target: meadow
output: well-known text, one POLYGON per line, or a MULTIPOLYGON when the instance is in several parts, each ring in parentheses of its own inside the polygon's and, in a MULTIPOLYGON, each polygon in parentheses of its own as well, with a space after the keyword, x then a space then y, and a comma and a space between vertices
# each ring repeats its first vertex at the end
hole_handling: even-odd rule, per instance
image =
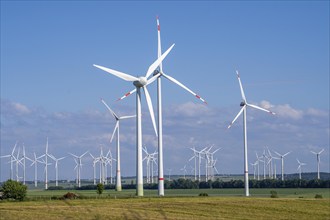
POLYGON ((50 197, 55 196, 61 196, 68 191, 62 190, 52 191, 36 190, 28 190, 28 201, 20 202, 0 202, 0 219, 110 219, 224 219, 330 219, 330 193, 329 189, 251 189, 251 197, 247 198, 243 196, 243 189, 201 189, 185 190, 180 189, 176 190, 165 190, 166 196, 161 198, 157 196, 157 190, 145 190, 145 196, 142 198, 135 197, 135 190, 124 190, 120 193, 113 190, 105 190, 102 196, 97 196, 96 191, 92 190, 81 191, 72 191, 87 199, 63 200, 55 200, 50 197), (270 190, 276 190, 278 194, 279 198, 270 198, 270 190), (315 194, 321 194, 324 199, 314 199, 315 194), (200 197, 198 193, 208 193, 208 197, 200 197))

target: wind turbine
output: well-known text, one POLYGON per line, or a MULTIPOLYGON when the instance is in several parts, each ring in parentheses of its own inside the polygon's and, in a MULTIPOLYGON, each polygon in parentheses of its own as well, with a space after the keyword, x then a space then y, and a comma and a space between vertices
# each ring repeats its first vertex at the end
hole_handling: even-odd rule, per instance
POLYGON ((72 156, 73 156, 77 165, 76 167, 77 169, 77 175, 78 183, 78 187, 81 187, 81 175, 82 161, 82 157, 88 153, 88 151, 86 151, 86 152, 79 156, 75 155, 71 153, 68 153, 72 156))
MULTIPOLYGON (((106 163, 105 165, 109 164, 110 166, 110 183, 113 184, 113 175, 112 171, 113 161, 115 161, 117 160, 113 158, 112 155, 110 148, 106 156, 106 163)), ((107 174, 107 170, 105 173, 107 174)))
POLYGON ((32 164, 29 166, 33 166, 34 165, 35 172, 34 177, 35 188, 36 186, 37 188, 37 180, 38 182, 37 178, 37 174, 38 176, 37 171, 38 173, 37 168, 37 163, 44 163, 44 161, 42 161, 38 160, 42 157, 37 157, 35 153, 34 154, 34 160, 32 160, 32 164))
POLYGON ((116 123, 110 142, 112 142, 115 133, 117 130, 117 153, 116 157, 117 162, 116 175, 116 191, 122 191, 121 180, 121 173, 120 152, 120 120, 125 119, 136 117, 135 115, 133 116, 125 116, 119 117, 106 103, 102 98, 101 100, 102 102, 110 112, 112 114, 116 121, 116 123))
POLYGON ((286 153, 282 155, 275 151, 274 151, 279 157, 280 155, 281 163, 281 180, 284 181, 284 157, 291 153, 291 151, 286 153))
MULTIPOLYGON (((153 75, 157 78, 157 96, 158 118, 158 161, 159 165, 158 166, 158 195, 160 196, 164 196, 164 182, 163 159, 163 139, 162 118, 162 97, 161 80, 161 76, 162 76, 184 89, 200 100, 206 104, 207 104, 205 100, 180 82, 174 78, 164 73, 162 67, 162 62, 160 62, 159 67, 158 69, 154 71, 153 75)), ((160 30, 160 28, 159 19, 157 15, 157 22, 158 44, 158 58, 162 57, 160 30)), ((127 93, 122 97, 119 100, 123 99, 136 91, 135 89, 127 93)))
POLYGON ((26 159, 30 160, 32 163, 32 160, 28 157, 26 156, 25 151, 25 147, 23 142, 23 151, 22 156, 20 160, 21 165, 22 163, 23 169, 23 185, 27 184, 25 183, 26 179, 26 159))
POLYGON ((186 179, 186 175, 187 171, 186 169, 186 165, 184 165, 184 167, 179 170, 182 170, 183 171, 184 179, 186 179))
POLYGON ((48 157, 50 157, 50 155, 48 153, 48 138, 47 136, 46 149, 45 154, 44 154, 38 158, 42 158, 45 157, 44 163, 45 165, 45 189, 48 189, 48 167, 50 164, 48 162, 48 157))
POLYGON ((100 159, 95 157, 90 153, 90 155, 93 159, 93 182, 95 186, 96 184, 96 166, 95 166, 97 162, 99 162, 100 159))
POLYGON ((306 165, 308 164, 300 162, 298 159, 296 159, 298 163, 299 164, 297 169, 299 172, 299 179, 301 180, 302 166, 306 165))
POLYGON ((16 147, 18 143, 18 142, 17 140, 10 155, 5 155, 0 157, 3 158, 10 157, 10 179, 13 180, 13 162, 15 162, 15 158, 14 154, 16 147))
POLYGON ((142 155, 142 135, 141 112, 141 87, 144 91, 151 118, 155 130, 156 136, 157 134, 156 125, 154 115, 151 98, 147 89, 147 85, 153 82, 159 76, 156 75, 148 79, 154 71, 161 63, 172 49, 174 47, 174 43, 169 49, 154 62, 150 65, 145 76, 137 77, 121 72, 94 64, 94 66, 109 73, 118 77, 126 81, 132 82, 136 88, 136 111, 137 119, 136 123, 137 125, 136 134, 137 142, 136 140, 137 148, 137 168, 136 181, 137 185, 136 190, 137 196, 143 196, 143 178, 142 155))
POLYGON ((49 156, 55 161, 55 171, 56 175, 55 178, 56 176, 55 183, 56 181, 56 186, 58 186, 58 163, 59 161, 64 159, 65 158, 67 157, 56 158, 52 155, 49 156))
POLYGON ((236 71, 236 72, 238 79, 242 97, 242 102, 240 103, 241 109, 234 119, 228 127, 229 128, 230 128, 239 116, 243 113, 243 126, 244 146, 244 172, 245 192, 245 196, 249 196, 249 184, 248 169, 248 165, 247 146, 247 132, 246 117, 246 113, 247 107, 249 107, 264 111, 272 114, 276 114, 275 113, 255 105, 248 103, 246 99, 242 85, 238 71, 236 71))
MULTIPOLYGON (((189 148, 194 151, 194 155, 191 159, 190 157, 190 160, 194 158, 194 157, 198 157, 198 181, 201 181, 200 173, 201 175, 200 169, 202 156, 200 155, 204 154, 204 152, 207 148, 207 147, 205 148, 200 151, 198 151, 194 148, 189 148)), ((196 166, 196 158, 195 160, 195 168, 196 166)))
POLYGON ((324 150, 323 148, 321 151, 317 153, 313 151, 310 152, 314 154, 317 156, 317 179, 320 179, 320 155, 324 150))

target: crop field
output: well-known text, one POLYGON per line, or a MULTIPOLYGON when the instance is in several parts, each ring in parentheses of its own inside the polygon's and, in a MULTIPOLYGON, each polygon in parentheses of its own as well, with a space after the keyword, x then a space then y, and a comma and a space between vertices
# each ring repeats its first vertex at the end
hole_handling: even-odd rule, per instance
POLYGON ((275 199, 267 198, 222 197, 166 197, 164 198, 151 197, 147 198, 109 199, 55 200, 44 200, 20 202, 0 202, 0 219, 330 219, 330 208, 328 199, 305 199, 279 198, 275 199))
POLYGON ((176 190, 165 190, 166 197, 161 198, 157 197, 157 190, 145 190, 145 197, 141 198, 135 197, 135 190, 124 190, 120 193, 113 190, 107 190, 99 197, 94 190, 84 191, 72 191, 87 199, 63 200, 54 200, 53 196, 61 196, 68 191, 62 190, 53 191, 33 190, 28 190, 28 201, 20 202, 0 202, 0 219, 116 219, 230 219, 330 219, 330 193, 329 189, 251 189, 251 197, 247 198, 243 196, 243 189, 203 189, 185 190, 180 189, 176 190), (276 190, 278 194, 279 198, 270 198, 270 190, 276 190), (207 193, 209 197, 200 197, 198 193, 207 193), (323 199, 314 199, 315 194, 322 195, 323 199))

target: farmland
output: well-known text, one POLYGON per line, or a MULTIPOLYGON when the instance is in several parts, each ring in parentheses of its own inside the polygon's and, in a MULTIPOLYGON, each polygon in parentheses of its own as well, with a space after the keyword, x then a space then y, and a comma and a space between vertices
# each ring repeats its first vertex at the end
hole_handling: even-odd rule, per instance
POLYGON ((97 196, 95 190, 72 191, 87 199, 65 200, 54 200, 53 196, 61 196, 68 191, 63 190, 51 191, 37 190, 28 190, 28 201, 20 202, 0 202, 0 219, 157 219, 239 219, 330 219, 330 193, 329 189, 275 189, 277 191, 279 198, 270 198, 270 191, 274 189, 252 189, 250 198, 243 197, 243 189, 194 189, 192 190, 166 190, 166 197, 161 198, 157 197, 157 190, 145 190, 145 197, 141 198, 135 197, 135 190, 124 190, 120 193, 113 190, 106 190, 101 197, 97 196), (315 194, 321 194, 324 199, 314 199, 315 194), (209 197, 198 197, 201 192, 207 193, 209 197))

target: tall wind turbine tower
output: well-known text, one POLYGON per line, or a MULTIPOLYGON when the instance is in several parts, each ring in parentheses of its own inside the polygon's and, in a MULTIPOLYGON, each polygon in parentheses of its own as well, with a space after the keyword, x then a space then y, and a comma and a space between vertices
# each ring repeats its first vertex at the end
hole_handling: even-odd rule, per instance
POLYGON ((284 181, 284 157, 291 153, 291 151, 286 153, 282 155, 275 151, 274 151, 279 157, 280 155, 281 163, 281 180, 284 181))
POLYGON ((136 117, 136 115, 130 116, 125 116, 119 117, 107 104, 102 98, 101 100, 102 102, 110 112, 112 114, 116 121, 116 123, 110 142, 112 142, 114 135, 116 132, 117 130, 117 153, 116 158, 117 161, 116 166, 117 164, 116 173, 116 191, 122 191, 121 180, 121 172, 120 151, 120 120, 125 119, 136 117))
POLYGON ((243 128, 244 148, 244 172, 245 192, 245 196, 249 196, 249 184, 248 169, 248 165, 247 146, 247 132, 246 117, 246 113, 247 107, 249 107, 267 112, 272 114, 276 114, 275 113, 255 105, 248 103, 246 99, 242 85, 238 71, 236 71, 237 76, 239 83, 240 88, 242 97, 242 102, 240 103, 241 109, 234 119, 228 127, 229 128, 230 128, 239 116, 243 113, 243 128))
POLYGON ((136 91, 136 112, 137 118, 136 125, 137 127, 136 132, 137 132, 136 136, 137 140, 136 139, 137 148, 136 146, 137 154, 137 159, 136 161, 137 163, 136 170, 137 168, 136 181, 137 184, 136 191, 137 196, 143 196, 143 177, 142 154, 142 129, 141 106, 141 88, 144 90, 149 110, 155 131, 157 136, 157 132, 152 103, 149 93, 147 89, 147 85, 155 81, 158 75, 152 77, 148 79, 160 64, 165 58, 174 46, 174 43, 168 50, 153 63, 149 67, 145 76, 137 77, 121 72, 94 64, 94 66, 109 73, 118 77, 126 81, 133 82, 136 89, 132 91, 136 91))
POLYGON ((317 156, 317 179, 320 179, 320 155, 324 150, 323 148, 321 151, 317 153, 313 151, 310 152, 314 154, 317 156))

